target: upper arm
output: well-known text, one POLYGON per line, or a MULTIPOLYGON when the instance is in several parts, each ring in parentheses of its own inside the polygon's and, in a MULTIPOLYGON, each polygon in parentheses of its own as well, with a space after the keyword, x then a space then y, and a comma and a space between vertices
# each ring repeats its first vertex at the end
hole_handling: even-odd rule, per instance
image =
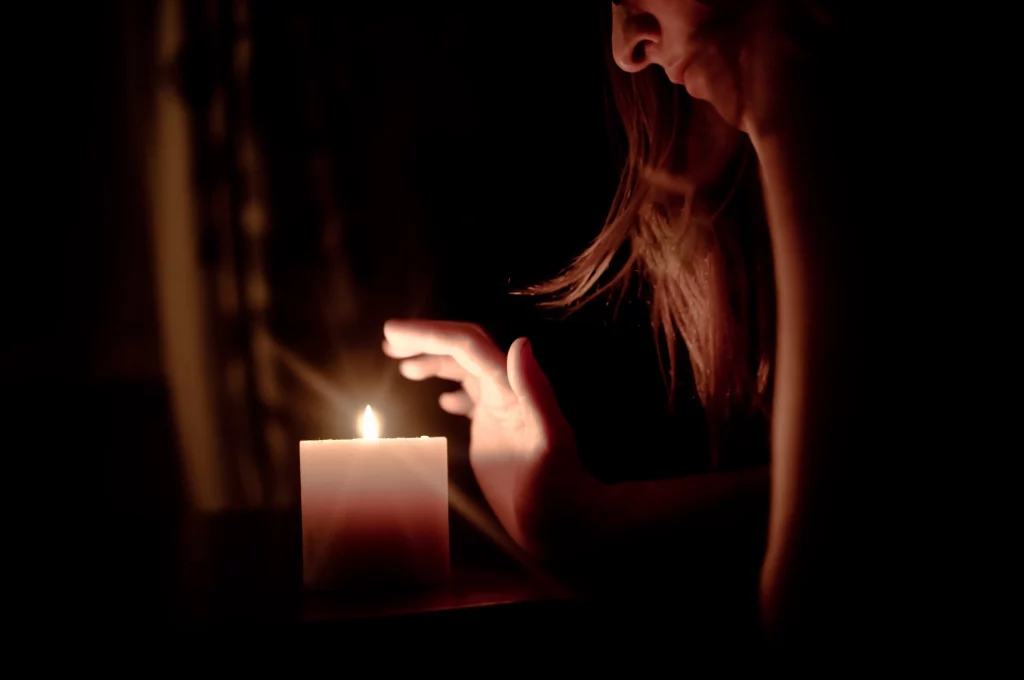
POLYGON ((759 150, 775 263, 778 310, 778 332, 775 393, 773 399, 771 507, 768 548, 762 574, 762 601, 769 625, 779 633, 802 635, 823 624, 822 615, 835 594, 840 496, 837 479, 840 461, 851 442, 856 400, 856 345, 857 341, 854 225, 841 182, 841 174, 824 148, 805 145, 801 139, 760 140, 759 150))

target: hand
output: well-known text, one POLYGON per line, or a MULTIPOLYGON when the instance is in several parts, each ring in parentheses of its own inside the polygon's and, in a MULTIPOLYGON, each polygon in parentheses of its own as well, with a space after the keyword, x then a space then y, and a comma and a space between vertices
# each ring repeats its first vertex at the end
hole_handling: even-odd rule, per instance
POLYGON ((541 554, 553 542, 552 533, 559 526, 585 486, 595 481, 586 473, 577 457, 574 436, 560 409, 549 382, 534 358, 528 339, 518 338, 505 355, 477 325, 442 321, 388 321, 384 328, 384 353, 401 360, 400 371, 409 380, 440 378, 461 383, 460 390, 440 395, 440 405, 446 412, 471 418, 470 463, 482 491, 504 528, 524 549, 541 554))

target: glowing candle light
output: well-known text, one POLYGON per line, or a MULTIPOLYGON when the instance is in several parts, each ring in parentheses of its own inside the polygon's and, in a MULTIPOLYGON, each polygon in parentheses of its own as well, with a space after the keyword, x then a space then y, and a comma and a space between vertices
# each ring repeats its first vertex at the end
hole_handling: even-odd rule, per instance
POLYGON ((300 470, 304 581, 307 587, 318 589, 431 585, 446 581, 450 574, 447 462, 447 440, 439 437, 401 438, 381 438, 381 422, 369 405, 360 416, 361 439, 300 441, 300 470))
POLYGON ((379 421, 369 405, 368 404, 360 421, 360 430, 362 439, 370 439, 374 440, 379 439, 380 429, 379 421))

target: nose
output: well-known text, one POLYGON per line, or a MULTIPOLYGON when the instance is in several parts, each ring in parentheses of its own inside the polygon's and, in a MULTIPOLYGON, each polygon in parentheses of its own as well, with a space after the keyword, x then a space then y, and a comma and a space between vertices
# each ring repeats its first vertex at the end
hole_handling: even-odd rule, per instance
POLYGON ((646 13, 629 14, 622 6, 616 5, 612 8, 613 15, 612 26, 612 55, 619 67, 629 73, 639 72, 652 63, 656 63, 662 40, 662 34, 659 22, 652 14, 646 13))

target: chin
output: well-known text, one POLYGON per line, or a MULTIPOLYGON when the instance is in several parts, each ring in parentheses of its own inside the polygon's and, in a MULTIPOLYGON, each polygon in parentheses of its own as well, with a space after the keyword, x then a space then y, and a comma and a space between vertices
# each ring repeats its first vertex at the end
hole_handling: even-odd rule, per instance
POLYGON ((740 102, 739 89, 734 77, 723 69, 716 73, 704 68, 691 68, 684 85, 687 92, 692 98, 705 102, 711 106, 720 118, 734 128, 742 130, 742 109, 740 102))

